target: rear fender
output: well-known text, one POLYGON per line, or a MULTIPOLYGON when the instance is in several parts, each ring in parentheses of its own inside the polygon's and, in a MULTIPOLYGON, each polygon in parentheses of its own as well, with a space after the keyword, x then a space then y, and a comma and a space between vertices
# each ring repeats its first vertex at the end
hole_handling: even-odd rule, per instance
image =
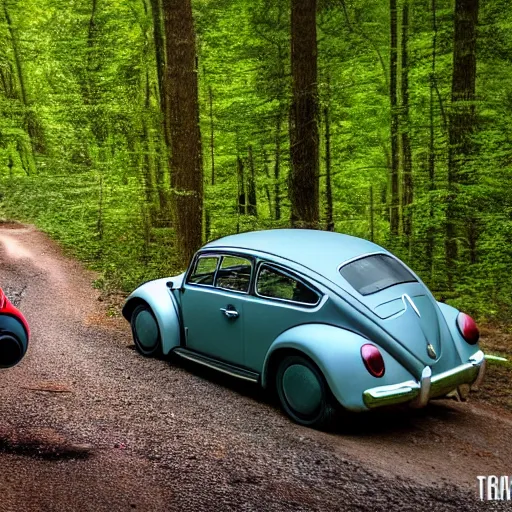
POLYGON ((459 312, 456 308, 444 303, 438 302, 438 305, 445 319, 456 348, 460 356, 462 363, 466 363, 474 354, 479 348, 478 343, 474 345, 471 345, 465 341, 457 327, 457 319, 459 312))
POLYGON ((180 310, 176 299, 172 291, 166 284, 170 281, 169 277, 148 282, 142 285, 132 292, 126 301, 122 311, 124 317, 130 322, 132 312, 137 305, 144 302, 148 304, 152 310, 159 327, 162 344, 162 350, 163 354, 167 354, 174 348, 180 346, 181 340, 181 333, 180 310))
POLYGON ((365 367, 361 355, 361 347, 366 343, 376 344, 356 333, 326 324, 308 324, 295 327, 282 333, 272 344, 265 359, 262 375, 262 386, 267 387, 271 385, 269 372, 273 367, 273 357, 279 357, 287 351, 292 350, 301 352, 312 360, 322 372, 334 396, 344 408, 355 411, 368 410, 363 400, 363 392, 367 389, 383 385, 393 384, 413 379, 412 375, 387 352, 379 346, 385 365, 385 375, 380 378, 373 377, 365 367))

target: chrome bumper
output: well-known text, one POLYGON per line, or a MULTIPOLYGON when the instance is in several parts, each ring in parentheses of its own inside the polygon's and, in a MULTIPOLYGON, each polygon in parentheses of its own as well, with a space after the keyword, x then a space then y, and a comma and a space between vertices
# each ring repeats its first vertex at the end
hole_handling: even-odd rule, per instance
POLYGON ((363 392, 363 399, 365 404, 369 409, 408 402, 415 407, 424 407, 430 399, 446 395, 464 384, 471 385, 471 389, 476 389, 482 382, 485 372, 485 360, 483 352, 479 350, 470 358, 469 362, 432 377, 431 367, 424 367, 420 381, 408 381, 393 385, 382 386, 369 389, 363 392))

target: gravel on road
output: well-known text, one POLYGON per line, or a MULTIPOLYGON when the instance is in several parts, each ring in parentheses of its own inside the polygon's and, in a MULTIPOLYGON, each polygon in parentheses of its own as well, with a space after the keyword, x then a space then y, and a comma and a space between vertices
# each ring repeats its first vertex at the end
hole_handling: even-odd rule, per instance
POLYGON ((352 510, 449 511, 510 509, 511 503, 480 503, 476 475, 512 475, 512 414, 484 404, 440 401, 421 411, 401 410, 363 415, 327 434, 293 424, 259 389, 193 366, 170 360, 145 359, 134 352, 129 325, 120 318, 108 318, 91 283, 95 276, 61 253, 57 245, 30 225, 0 226, 0 285, 25 313, 33 333, 27 356, 18 366, 0 373, 0 512, 67 511, 281 510, 311 511, 352 510))

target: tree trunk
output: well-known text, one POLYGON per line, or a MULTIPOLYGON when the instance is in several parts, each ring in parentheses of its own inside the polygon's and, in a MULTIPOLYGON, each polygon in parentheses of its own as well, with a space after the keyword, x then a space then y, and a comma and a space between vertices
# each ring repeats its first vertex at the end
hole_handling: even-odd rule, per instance
POLYGON ((206 241, 209 241, 211 236, 211 218, 210 214, 208 210, 205 210, 205 237, 206 241))
POLYGON ((91 10, 89 20, 87 36, 87 45, 88 49, 87 53, 86 62, 85 89, 83 89, 84 101, 89 110, 90 124, 91 131, 96 141, 101 148, 107 137, 107 127, 105 122, 99 115, 97 106, 100 101, 98 90, 100 69, 102 68, 100 58, 100 48, 98 42, 98 28, 96 19, 98 8, 98 0, 91 0, 91 10))
POLYGON ((269 164, 267 154, 265 150, 264 145, 262 148, 263 164, 263 168, 267 182, 264 186, 264 188, 267 199, 269 211, 269 216, 271 220, 273 213, 271 195, 270 189, 268 184, 271 180, 269 168, 269 164))
POLYGON ((317 67, 316 0, 291 0, 291 58, 293 99, 290 112, 291 160, 290 192, 291 208, 291 223, 295 227, 318 228, 319 220, 319 151, 318 110, 317 67))
POLYGON ((410 128, 409 109, 408 56, 408 49, 409 5, 408 0, 404 0, 402 14, 401 62, 401 97, 402 109, 401 143, 403 180, 402 185, 402 196, 403 234, 407 238, 406 243, 409 248, 413 245, 411 243, 412 229, 412 214, 411 207, 413 200, 412 158, 409 132, 410 128))
MULTIPOLYGON (((148 215, 144 211, 144 218, 150 218, 150 227, 164 227, 169 225, 169 211, 165 182, 165 166, 160 155, 167 155, 168 146, 164 136, 162 141, 159 137, 155 148, 152 126, 155 124, 151 120, 156 118, 151 107, 151 90, 149 78, 149 62, 145 61, 146 86, 145 97, 145 118, 143 118, 143 130, 147 137, 146 143, 147 149, 146 161, 151 162, 152 179, 154 183, 154 189, 152 193, 156 199, 148 215)), ((158 90, 156 96, 159 106, 158 126, 165 130, 164 121, 165 103, 164 82, 165 63, 161 8, 159 0, 142 0, 145 16, 151 12, 153 24, 153 41, 155 49, 158 90)), ((147 47, 150 43, 145 30, 144 38, 147 47)), ((147 234, 151 236, 151 231, 148 227, 147 234)))
POLYGON ((208 87, 209 101, 209 106, 210 128, 210 143, 211 165, 211 185, 215 185, 215 162, 214 129, 213 106, 213 98, 212 87, 210 86, 208 87))
POLYGON ((255 170, 253 154, 252 146, 249 146, 248 150, 249 170, 250 172, 247 179, 247 213, 250 215, 257 216, 257 206, 256 183, 255 170))
MULTIPOLYGON (((281 158, 282 160, 281 149, 283 124, 286 117, 286 113, 290 108, 288 103, 289 91, 289 81, 286 66, 286 62, 288 58, 286 49, 283 43, 278 41, 276 45, 277 49, 277 79, 280 85, 278 92, 279 104, 276 119, 275 150, 274 179, 274 214, 276 222, 281 220, 281 158)), ((283 18, 286 14, 287 8, 284 2, 278 2, 278 11, 277 15, 276 26, 281 26, 283 18)))
POLYGON ((274 195, 275 199, 274 206, 274 212, 275 220, 281 220, 281 204, 280 177, 281 151, 281 135, 283 120, 283 115, 281 109, 277 115, 276 124, 275 147, 274 179, 274 195))
POLYGON ((437 27, 437 13, 436 0, 432 0, 431 4, 432 16, 432 64, 430 80, 429 119, 429 138, 428 161, 429 185, 429 224, 426 232, 427 237, 426 256, 431 282, 433 278, 435 233, 434 226, 434 211, 433 192, 435 189, 435 168, 436 164, 435 155, 435 137, 434 114, 434 98, 436 90, 436 77, 437 27))
POLYGON ((166 103, 166 115, 171 141, 171 185, 174 198, 173 205, 175 209, 176 229, 182 265, 186 266, 196 250, 201 246, 202 240, 203 177, 202 162, 202 152, 199 122, 198 93, 198 81, 196 63, 195 34, 192 11, 191 0, 163 0, 163 5, 167 55, 165 89, 166 103))
POLYGON ((29 137, 31 145, 30 150, 24 155, 27 162, 27 173, 31 174, 36 172, 36 166, 34 156, 34 151, 44 152, 44 145, 42 131, 41 127, 34 116, 34 114, 30 109, 26 90, 22 60, 18 46, 18 42, 13 24, 10 15, 6 0, 3 1, 4 14, 11 41, 11 45, 14 58, 14 68, 18 84, 18 88, 12 86, 13 92, 16 91, 20 101, 25 108, 24 117, 24 127, 29 137))
POLYGON ((390 171, 391 185, 390 227, 391 235, 398 236, 399 224, 399 123, 397 84, 398 43, 397 32, 397 0, 390 0, 390 92, 390 105, 391 125, 390 129, 391 141, 391 167, 390 171))
POLYGON ((455 0, 453 64, 451 106, 449 117, 448 199, 446 214, 446 240, 445 244, 448 284, 452 290, 458 255, 457 239, 459 232, 459 227, 464 223, 470 247, 470 262, 476 262, 476 218, 461 204, 456 204, 457 196, 460 192, 460 185, 470 184, 472 177, 468 174, 467 166, 470 162, 473 149, 472 137, 476 119, 475 111, 476 55, 476 31, 479 5, 477 0, 455 0))
POLYGON ((157 207, 156 192, 157 188, 154 169, 154 158, 152 158, 151 137, 148 127, 150 116, 150 87, 149 72, 146 68, 144 112, 142 116, 142 136, 141 144, 142 156, 141 169, 144 186, 145 198, 147 205, 147 218, 150 227, 156 226, 157 212, 157 207))
POLYGON ((324 110, 325 134, 326 156, 325 154, 326 176, 326 229, 329 231, 335 231, 335 226, 333 216, 333 199, 331 177, 331 156, 330 143, 331 145, 330 136, 330 126, 329 111, 327 107, 324 110))
POLYGON ((245 182, 245 178, 244 163, 240 155, 237 155, 237 172, 238 194, 238 213, 242 215, 247 215, 247 204, 245 182))
POLYGON ((166 97, 164 84, 165 78, 165 46, 164 35, 162 29, 162 13, 160 0, 150 0, 151 6, 153 25, 153 35, 155 50, 155 55, 158 85, 160 104, 162 115, 166 112, 165 102, 166 97))
POLYGON ((371 184, 370 189, 370 216, 369 214, 370 220, 370 241, 374 242, 374 198, 373 187, 371 184))

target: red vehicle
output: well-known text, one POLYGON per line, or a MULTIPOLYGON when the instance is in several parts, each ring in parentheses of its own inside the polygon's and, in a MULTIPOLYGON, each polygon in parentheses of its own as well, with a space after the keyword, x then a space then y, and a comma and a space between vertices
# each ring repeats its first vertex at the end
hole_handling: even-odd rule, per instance
POLYGON ((1 288, 0 291, 0 368, 7 368, 16 365, 24 356, 27 350, 30 333, 28 323, 23 315, 7 298, 1 288))

